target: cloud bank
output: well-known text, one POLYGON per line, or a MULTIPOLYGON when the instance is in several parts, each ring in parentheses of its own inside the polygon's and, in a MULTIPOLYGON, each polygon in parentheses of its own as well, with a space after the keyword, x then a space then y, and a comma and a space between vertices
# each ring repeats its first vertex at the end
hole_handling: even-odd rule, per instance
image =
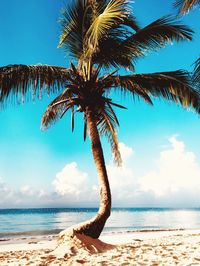
MULTIPOLYGON (((113 206, 130 206, 141 207, 145 206, 170 207, 198 207, 200 200, 200 166, 195 155, 192 151, 188 151, 184 142, 179 140, 174 136, 168 139, 168 146, 160 151, 159 155, 155 160, 155 164, 149 169, 145 169, 146 173, 142 176, 137 176, 135 172, 134 160, 136 155, 132 147, 130 147, 123 143, 120 143, 120 150, 122 155, 123 163, 121 167, 117 167, 111 161, 107 166, 113 199, 113 206)), ((51 190, 33 190, 30 186, 26 185, 17 191, 9 186, 0 178, 0 188, 1 198, 0 207, 13 206, 32 206, 33 202, 37 206, 98 206, 98 183, 92 183, 90 179, 89 174, 80 169, 77 162, 72 162, 65 165, 63 169, 57 173, 51 185, 51 190)))

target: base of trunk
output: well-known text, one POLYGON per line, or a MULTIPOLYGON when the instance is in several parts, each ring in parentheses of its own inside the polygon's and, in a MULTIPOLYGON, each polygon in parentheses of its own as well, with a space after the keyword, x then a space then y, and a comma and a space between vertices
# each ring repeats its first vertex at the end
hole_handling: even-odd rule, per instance
POLYGON ((58 258, 62 258, 64 257, 65 259, 70 258, 77 255, 78 254, 86 254, 87 256, 96 253, 101 253, 111 249, 115 248, 115 245, 108 244, 101 241, 102 240, 92 238, 88 236, 81 234, 78 233, 71 229, 68 229, 64 231, 64 238, 62 241, 52 253, 50 254, 55 256, 58 258))
POLYGON ((68 233, 73 231, 73 232, 91 237, 95 239, 97 239, 100 235, 103 230, 104 227, 107 220, 110 215, 110 212, 106 212, 108 213, 102 214, 97 213, 96 216, 91 219, 84 222, 71 227, 65 230, 60 232, 59 237, 59 241, 62 242, 65 238, 67 232, 68 235, 68 233))

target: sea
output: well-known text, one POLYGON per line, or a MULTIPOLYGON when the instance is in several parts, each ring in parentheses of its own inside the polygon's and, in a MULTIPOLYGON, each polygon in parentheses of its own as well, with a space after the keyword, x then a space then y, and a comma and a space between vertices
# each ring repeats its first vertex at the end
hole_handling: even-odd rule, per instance
MULTIPOLYGON (((94 216, 98 209, 94 208, 34 208, 30 209, 0 209, 0 242, 7 238, 29 236, 56 235, 62 230, 73 225, 86 220, 94 216)), ((200 229, 200 208, 190 209, 153 208, 113 208, 112 213, 105 226, 103 234, 132 232, 136 231, 169 230, 178 229, 176 230, 193 229, 200 229)))

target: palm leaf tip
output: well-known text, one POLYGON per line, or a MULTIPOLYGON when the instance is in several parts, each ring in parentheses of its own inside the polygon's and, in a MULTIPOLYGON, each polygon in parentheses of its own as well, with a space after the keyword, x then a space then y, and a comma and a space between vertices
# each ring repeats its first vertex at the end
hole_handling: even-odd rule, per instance
POLYGON ((45 130, 49 128, 52 124, 56 123, 60 118, 63 111, 60 107, 61 106, 53 106, 51 103, 47 108, 43 115, 41 120, 41 124, 40 126, 41 130, 45 130))
POLYGON ((47 108, 47 109, 43 115, 41 120, 41 124, 40 126, 41 130, 45 130, 49 127, 53 120, 54 122, 55 120, 57 115, 55 111, 50 108, 47 108))
POLYGON ((178 13, 181 15, 183 15, 190 11, 190 9, 194 8, 195 7, 200 4, 200 0, 176 0, 174 3, 174 7, 178 9, 178 13))
POLYGON ((125 41, 126 44, 133 48, 133 51, 137 46, 139 50, 139 56, 141 53, 144 54, 150 50, 156 50, 163 47, 165 45, 170 42, 177 41, 190 40, 188 41, 192 40, 193 30, 177 21, 174 16, 165 16, 150 24, 138 31, 125 41))
POLYGON ((187 40, 191 41, 192 40, 192 36, 194 32, 191 28, 186 25, 181 24, 181 22, 176 20, 176 17, 175 17, 171 15, 167 15, 169 16, 164 16, 164 17, 156 21, 156 24, 163 26, 163 31, 165 31, 166 35, 169 39, 170 40, 177 40, 175 41, 187 40))

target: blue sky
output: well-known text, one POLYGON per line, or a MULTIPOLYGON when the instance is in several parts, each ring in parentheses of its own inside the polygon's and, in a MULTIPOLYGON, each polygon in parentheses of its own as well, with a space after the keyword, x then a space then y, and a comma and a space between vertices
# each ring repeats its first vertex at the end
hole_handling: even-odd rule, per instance
MULTIPOLYGON (((75 133, 71 134, 70 123, 70 117, 66 116, 53 127, 43 133, 40 129, 40 123, 41 117, 52 97, 20 106, 9 106, 0 112, 0 190, 3 196, 0 201, 0 207, 41 206, 98 206, 98 199, 97 178, 91 154, 89 140, 83 143, 81 115, 77 120, 75 133), (92 194, 89 198, 88 193, 92 194)), ((117 169, 112 163, 110 150, 107 142, 103 140, 104 150, 113 190, 113 205, 118 206, 169 206, 176 207, 199 206, 199 191, 194 192, 200 183, 197 177, 200 172, 200 140, 199 136, 200 128, 200 121, 197 115, 172 104, 155 100, 154 109, 142 102, 134 102, 130 99, 123 100, 123 104, 128 107, 128 111, 118 111, 120 126, 118 132, 124 158, 124 164, 123 169, 117 169), (163 157, 167 157, 165 163, 163 157), (174 158, 173 162, 169 158, 174 158), (175 169, 172 173, 170 169, 175 169), (162 181, 163 177, 166 181, 162 181)), ((0 47, 0 66, 11 64, 44 64, 64 66, 68 67, 69 61, 62 49, 57 49, 60 32, 59 20, 61 7, 63 7, 65 2, 58 0, 0 0, 0 34, 1 38, 0 47)), ((197 8, 181 19, 183 23, 188 25, 195 31, 194 42, 173 43, 156 52, 151 52, 137 63, 136 72, 141 73, 155 72, 182 69, 192 70, 192 64, 199 55, 200 32, 199 27, 200 13, 197 8)), ((164 15, 176 13, 172 6, 172 1, 152 0, 136 0, 132 6, 135 15, 142 27, 164 15)), ((115 98, 118 102, 122 100, 115 98)))

